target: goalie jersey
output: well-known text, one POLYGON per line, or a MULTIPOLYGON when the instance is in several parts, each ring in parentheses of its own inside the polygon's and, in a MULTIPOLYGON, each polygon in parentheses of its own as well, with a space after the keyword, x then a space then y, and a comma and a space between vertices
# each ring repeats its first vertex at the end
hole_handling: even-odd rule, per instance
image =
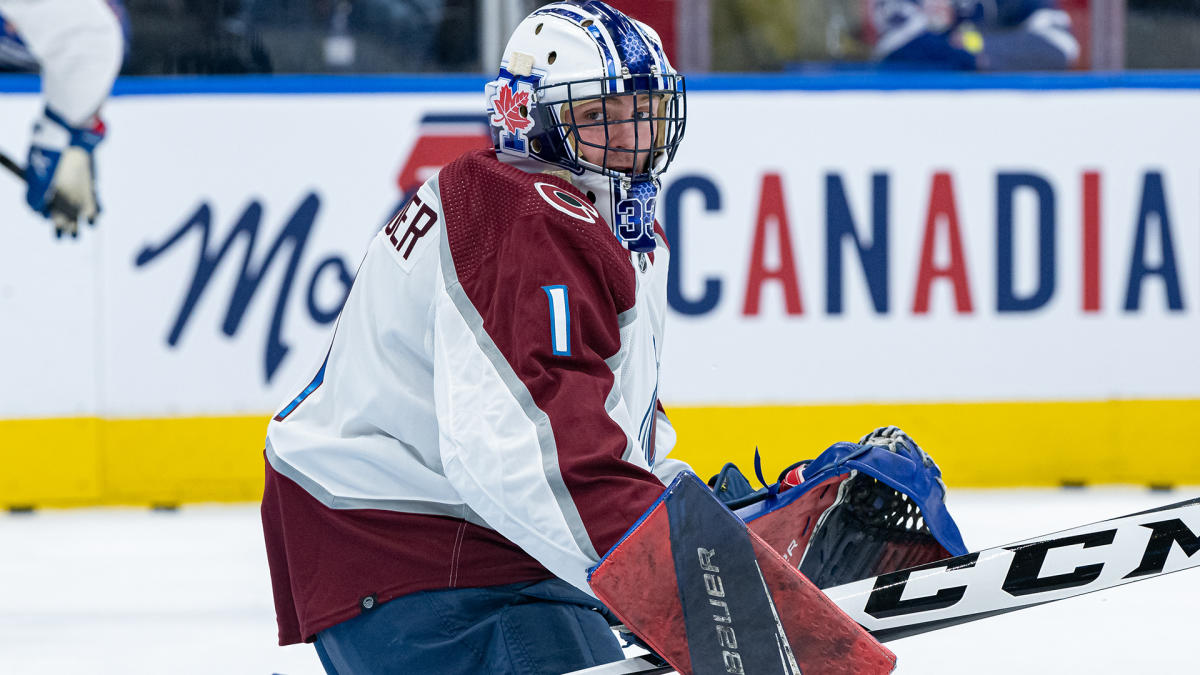
POLYGON ((620 245, 595 207, 566 180, 505 165, 489 150, 464 154, 427 181, 371 242, 316 376, 282 407, 268 427, 262 515, 282 645, 311 640, 320 631, 398 596, 419 591, 497 585, 559 577, 590 593, 585 574, 653 502, 685 464, 665 458, 675 439, 657 398, 669 251, 657 225, 658 248, 651 254, 630 253, 620 245))

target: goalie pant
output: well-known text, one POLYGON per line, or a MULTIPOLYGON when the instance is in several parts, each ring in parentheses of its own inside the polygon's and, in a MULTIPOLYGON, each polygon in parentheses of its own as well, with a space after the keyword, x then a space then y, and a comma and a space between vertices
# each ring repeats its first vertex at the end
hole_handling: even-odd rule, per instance
POLYGON ((406 595, 320 632, 314 645, 326 672, 335 675, 360 675, 366 673, 517 673, 524 675, 554 675, 602 663, 619 661, 624 657, 595 598, 558 579, 490 587, 441 590, 406 595))

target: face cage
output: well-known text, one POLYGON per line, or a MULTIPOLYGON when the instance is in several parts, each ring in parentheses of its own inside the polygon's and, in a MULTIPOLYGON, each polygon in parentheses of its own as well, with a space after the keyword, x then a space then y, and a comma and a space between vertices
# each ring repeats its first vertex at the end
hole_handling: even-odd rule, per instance
POLYGON ((684 134, 686 123, 686 88, 681 74, 655 76, 671 88, 651 88, 651 76, 605 77, 578 80, 541 87, 537 91, 538 106, 546 115, 545 128, 562 141, 563 166, 575 170, 588 170, 614 178, 635 181, 652 180, 665 171, 672 160, 684 134), (649 96, 651 101, 660 98, 659 105, 651 107, 648 117, 637 119, 636 97, 634 108, 635 117, 624 120, 608 120, 608 100, 619 96, 649 96), (633 124, 633 148, 609 148, 611 135, 609 125, 633 124), (575 118, 575 106, 598 98, 601 102, 604 121, 582 122, 575 118), (604 132, 603 143, 584 141, 578 130, 602 127, 604 132), (583 159, 580 147, 589 147, 603 151, 602 161, 598 164, 583 159), (607 167, 623 156, 632 156, 634 169, 628 171, 607 167), (642 150, 641 123, 649 123, 650 143, 642 150), (552 100, 547 97, 548 90, 566 89, 566 97, 552 100), (648 155, 645 171, 637 171, 638 155, 648 155), (597 96, 596 91, 615 89, 622 82, 626 90, 597 96), (586 96, 575 96, 580 89, 588 91, 586 96), (568 112, 565 117, 558 112, 562 106, 568 112))

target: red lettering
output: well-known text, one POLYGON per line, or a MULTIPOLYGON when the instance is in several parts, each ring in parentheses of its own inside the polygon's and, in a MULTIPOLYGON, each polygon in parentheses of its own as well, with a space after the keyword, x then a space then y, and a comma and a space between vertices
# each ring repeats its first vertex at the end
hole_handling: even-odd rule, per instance
POLYGON ((420 198, 415 196, 405 204, 393 217, 384 229, 384 233, 388 235, 393 246, 399 246, 395 234, 400 224, 407 221, 408 213, 414 202, 420 204, 420 198))
POLYGON ((397 212, 384 228, 384 233, 389 236, 393 234, 402 220, 407 207, 397 212))
POLYGON ((948 172, 938 172, 933 175, 928 212, 923 238, 922 250, 913 308, 914 315, 928 313, 931 284, 937 277, 944 277, 952 283, 955 292, 956 308, 959 313, 971 313, 972 307, 951 176, 948 172), (935 243, 939 229, 945 230, 949 245, 950 261, 946 266, 936 266, 934 262, 935 243), (946 225, 942 228, 938 227, 939 222, 946 225))
POLYGON ((1083 311, 1088 312, 1096 312, 1100 310, 1101 295, 1100 257, 1101 245, 1100 222, 1100 174, 1096 170, 1083 173, 1082 235, 1083 247, 1083 280, 1083 311))
POLYGON ((801 315, 803 311, 800 289, 792 247, 780 176, 774 173, 768 173, 763 176, 751 258, 743 311, 744 315, 758 315, 762 288, 765 283, 772 280, 779 282, 783 289, 787 315, 801 315), (780 253, 780 264, 771 270, 767 268, 764 260, 768 228, 775 231, 780 253))
MULTIPOLYGON (((416 204, 420 207, 418 212, 398 243, 395 243, 396 250, 402 254, 402 258, 407 260, 411 254, 417 242, 437 221, 437 214, 433 209, 417 200, 416 204), (408 247, 401 251, 406 241, 408 247)), ((392 241, 396 242, 393 234, 392 241)))

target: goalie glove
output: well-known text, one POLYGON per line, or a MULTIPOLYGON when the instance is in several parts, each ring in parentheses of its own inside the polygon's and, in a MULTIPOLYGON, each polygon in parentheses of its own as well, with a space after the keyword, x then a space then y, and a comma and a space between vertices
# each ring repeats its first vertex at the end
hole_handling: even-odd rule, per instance
POLYGON ((94 115, 83 128, 73 127, 54 111, 47 107, 40 118, 34 122, 25 175, 27 185, 26 200, 30 207, 54 223, 56 236, 61 237, 64 233, 74 237, 78 235, 78 219, 82 218, 93 224, 100 210, 96 196, 93 152, 105 134, 104 123, 94 115))
POLYGON ((967 552, 957 527, 944 506, 946 489, 935 461, 897 427, 881 427, 863 437, 859 443, 836 443, 812 461, 800 463, 784 471, 779 482, 767 488, 762 499, 735 511, 753 530, 822 589, 967 552))

